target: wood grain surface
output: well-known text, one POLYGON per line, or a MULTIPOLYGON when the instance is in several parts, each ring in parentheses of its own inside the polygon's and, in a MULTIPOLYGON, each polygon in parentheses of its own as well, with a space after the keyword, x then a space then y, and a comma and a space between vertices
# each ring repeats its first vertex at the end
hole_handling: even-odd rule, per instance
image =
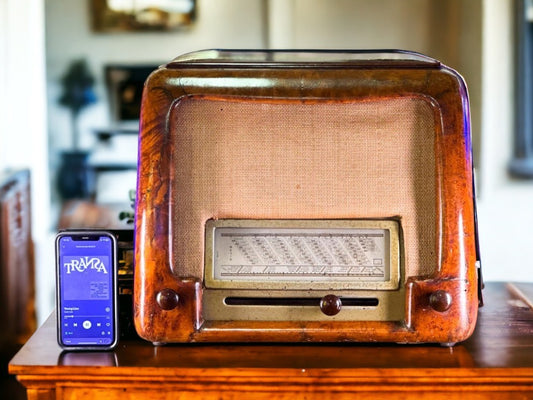
POLYGON ((533 399, 533 311, 523 299, 533 300, 533 284, 519 284, 487 283, 485 291, 485 306, 480 309, 476 330, 468 340, 451 348, 429 345, 357 344, 284 344, 185 344, 156 347, 142 339, 122 341, 114 352, 62 353, 56 342, 56 330, 53 316, 38 330, 11 362, 9 368, 28 390, 28 399, 165 399, 346 399, 356 397, 361 399, 533 399))

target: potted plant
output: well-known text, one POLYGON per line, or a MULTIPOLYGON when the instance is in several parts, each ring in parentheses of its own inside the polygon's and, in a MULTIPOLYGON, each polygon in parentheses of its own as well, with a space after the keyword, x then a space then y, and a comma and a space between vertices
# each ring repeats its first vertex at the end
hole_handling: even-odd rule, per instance
POLYGON ((72 146, 71 150, 63 151, 61 155, 61 163, 58 174, 58 190, 63 199, 82 198, 88 198, 94 193, 94 172, 88 164, 89 152, 80 148, 80 140, 79 117, 82 111, 88 106, 97 101, 93 88, 95 80, 89 69, 87 62, 83 59, 79 59, 71 62, 65 74, 61 79, 62 93, 58 103, 70 109, 71 125, 71 142, 72 146))

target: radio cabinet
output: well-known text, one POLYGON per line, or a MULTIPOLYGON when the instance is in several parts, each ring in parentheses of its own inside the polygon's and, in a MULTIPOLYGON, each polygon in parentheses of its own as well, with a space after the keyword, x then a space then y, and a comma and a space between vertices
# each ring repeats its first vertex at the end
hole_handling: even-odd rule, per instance
POLYGON ((323 51, 204 51, 181 56, 152 73, 145 85, 142 103, 135 236, 134 313, 136 328, 140 336, 155 343, 182 342, 334 342, 338 341, 454 344, 467 338, 475 327, 478 304, 478 258, 467 86, 457 73, 432 58, 409 52, 323 51))

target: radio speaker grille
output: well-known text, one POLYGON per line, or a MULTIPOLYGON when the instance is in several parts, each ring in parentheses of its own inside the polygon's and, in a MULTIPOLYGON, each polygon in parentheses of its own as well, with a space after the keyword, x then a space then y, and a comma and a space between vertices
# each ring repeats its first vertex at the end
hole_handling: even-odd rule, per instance
POLYGON ((204 225, 206 220, 228 218, 261 219, 341 219, 400 217, 404 236, 406 276, 430 275, 437 266, 435 132, 436 110, 424 99, 407 97, 368 101, 347 102, 247 99, 187 97, 177 102, 171 111, 169 125, 169 139, 173 144, 171 158, 172 171, 170 186, 172 225, 172 270, 178 277, 203 277, 204 225))

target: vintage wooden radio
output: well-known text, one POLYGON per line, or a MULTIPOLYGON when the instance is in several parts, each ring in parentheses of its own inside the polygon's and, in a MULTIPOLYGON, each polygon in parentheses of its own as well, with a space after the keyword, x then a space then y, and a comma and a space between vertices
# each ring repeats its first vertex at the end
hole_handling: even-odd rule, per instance
POLYGON ((179 57, 151 74, 146 83, 142 103, 136 219, 134 306, 135 325, 140 336, 155 343, 182 342, 271 342, 334 341, 419 343, 428 342, 451 344, 466 339, 474 330, 478 305, 478 260, 467 88, 459 75, 432 58, 402 51, 203 51, 179 57))

